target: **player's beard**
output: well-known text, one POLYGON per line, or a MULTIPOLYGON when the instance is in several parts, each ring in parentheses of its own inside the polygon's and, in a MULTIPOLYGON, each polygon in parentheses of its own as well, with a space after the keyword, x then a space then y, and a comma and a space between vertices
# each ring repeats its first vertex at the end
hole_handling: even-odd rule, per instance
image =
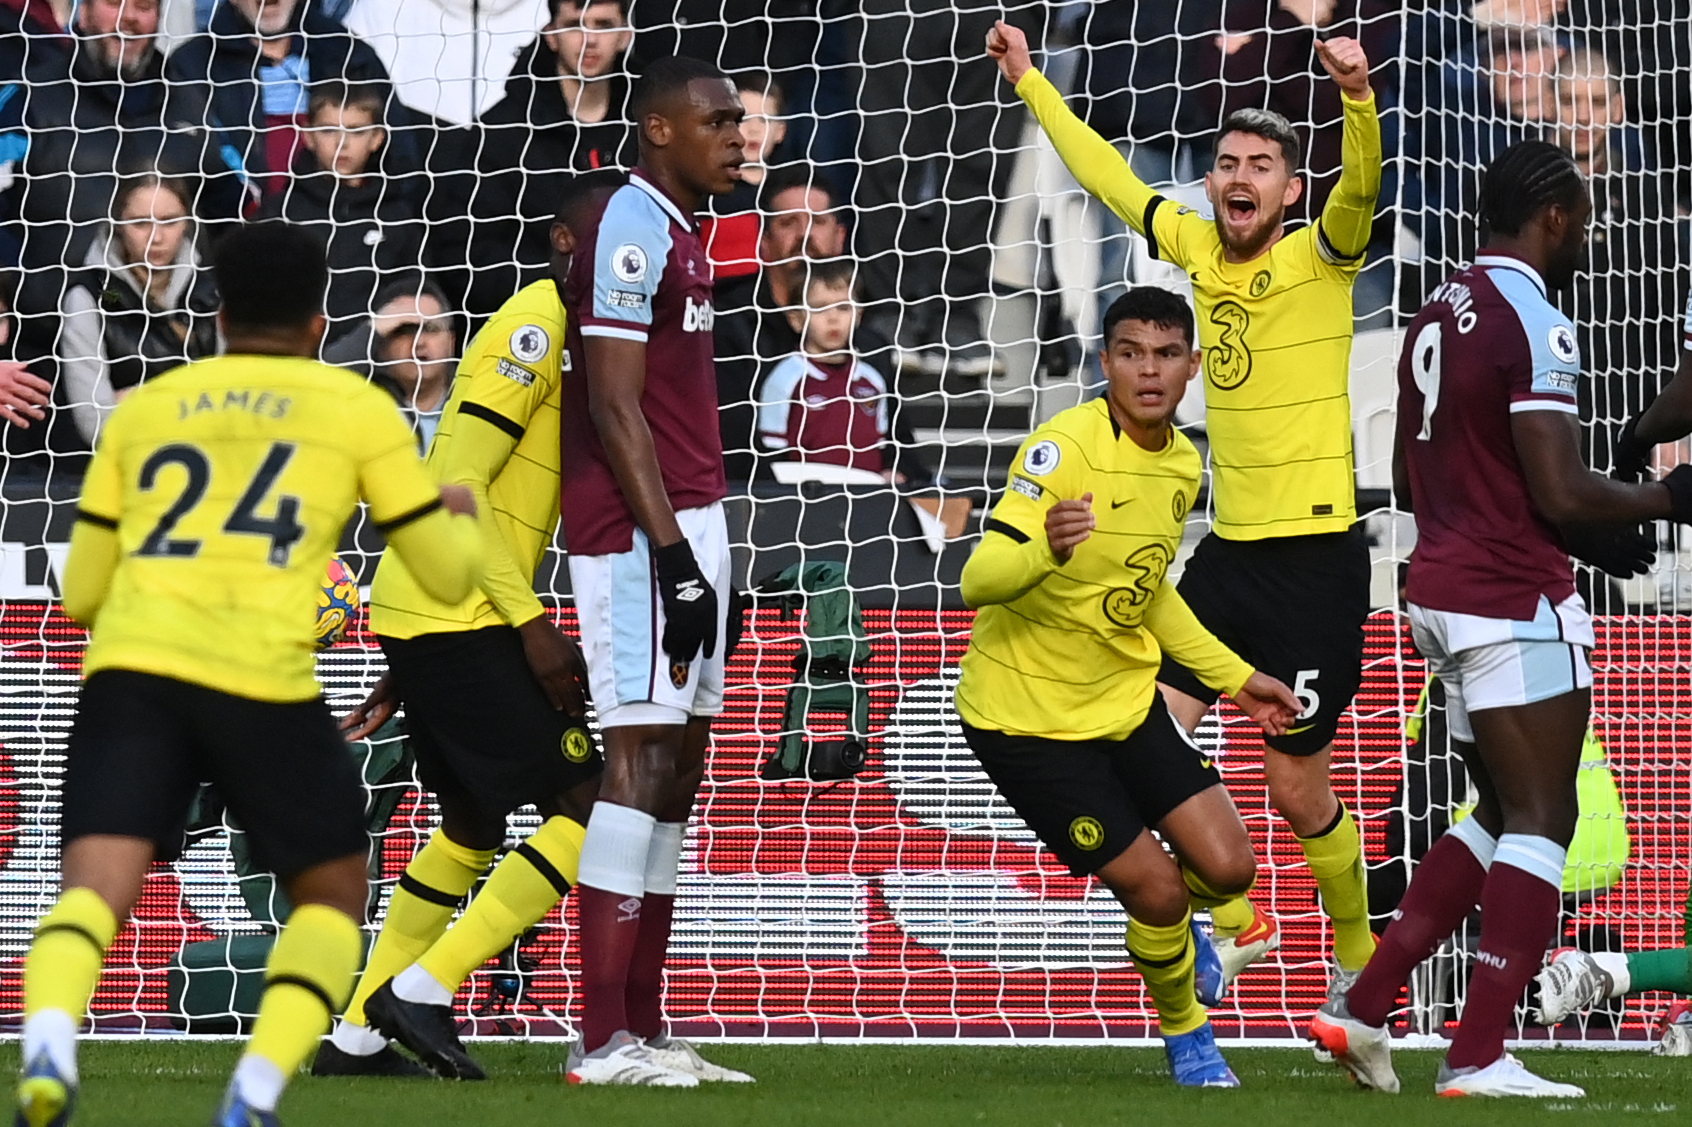
POLYGON ((1248 260, 1261 254, 1273 241, 1276 234, 1282 227, 1285 216, 1285 208, 1279 209, 1271 214, 1263 207, 1259 205, 1256 214, 1260 219, 1242 237, 1225 224, 1226 204, 1217 210, 1215 225, 1221 242, 1230 255, 1237 259, 1248 260))

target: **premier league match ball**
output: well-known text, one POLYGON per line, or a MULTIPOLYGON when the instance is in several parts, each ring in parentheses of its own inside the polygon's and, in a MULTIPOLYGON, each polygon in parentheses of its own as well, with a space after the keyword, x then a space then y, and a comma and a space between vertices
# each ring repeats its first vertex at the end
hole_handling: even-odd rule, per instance
POLYGON ((361 599, 355 573, 339 556, 332 556, 319 591, 316 624, 316 641, 319 649, 326 649, 341 641, 361 608, 361 599))

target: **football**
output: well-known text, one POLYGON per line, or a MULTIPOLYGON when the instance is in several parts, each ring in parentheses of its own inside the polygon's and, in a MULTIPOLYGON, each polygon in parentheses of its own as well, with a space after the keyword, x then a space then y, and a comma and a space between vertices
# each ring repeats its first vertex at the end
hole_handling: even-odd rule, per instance
POLYGON ((316 623, 316 641, 319 649, 327 649, 338 643, 344 636, 361 609, 361 600, 356 574, 339 556, 332 556, 319 590, 316 623))

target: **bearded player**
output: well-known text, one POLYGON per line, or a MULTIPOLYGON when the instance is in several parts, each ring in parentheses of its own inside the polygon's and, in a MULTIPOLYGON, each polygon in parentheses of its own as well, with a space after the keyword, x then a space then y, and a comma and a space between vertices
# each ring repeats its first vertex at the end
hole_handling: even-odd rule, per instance
POLYGON ((1448 278, 1410 325, 1400 363, 1394 481, 1398 504, 1415 515, 1418 535, 1405 593, 1415 644, 1446 688, 1450 734, 1480 795, 1474 815, 1454 825, 1425 855, 1374 957, 1353 986, 1320 1008, 1310 1032, 1365 1087, 1397 1091, 1386 1024, 1407 977, 1480 904, 1483 928, 1462 1017, 1434 1086, 1442 1096, 1580 1097, 1582 1088, 1538 1077, 1504 1050, 1516 1003, 1539 968, 1559 922, 1566 853, 1578 817, 1577 774, 1590 711, 1593 623, 1576 589, 1562 524, 1628 526, 1661 519, 1692 522, 1692 467, 1678 467, 1662 483, 1628 484, 1590 472, 1581 457, 1578 406, 1581 359, 1574 328, 1547 297, 1572 281, 1585 245, 1593 205, 1578 167, 1567 153, 1541 140, 1514 145, 1486 170, 1479 200, 1484 245, 1474 264, 1448 278))
POLYGON ((450 1079, 481 1080, 486 1074, 457 1037, 453 996, 470 974, 545 916, 571 889, 602 762, 585 729, 582 663, 575 643, 556 627, 534 590, 534 575, 552 541, 558 517, 562 382, 572 363, 562 291, 579 230, 621 178, 603 173, 573 179, 561 195, 551 231, 550 274, 512 296, 469 344, 427 459, 440 481, 468 487, 483 505, 487 570, 478 590, 454 604, 431 597, 401 559, 383 558, 372 587, 370 621, 390 666, 369 699, 342 721, 350 739, 367 738, 403 704, 422 784, 437 797, 443 822, 401 876, 356 993, 313 1065, 315 1075, 416 1075, 423 1071, 389 1046, 390 1037, 415 1053, 431 1073, 450 1079), (543 818, 539 828, 505 856, 450 931, 452 916, 505 841, 509 814, 532 802, 543 818))
POLYGON ((706 198, 732 189, 743 157, 742 108, 733 83, 713 65, 670 56, 648 66, 631 93, 641 154, 630 183, 613 195, 579 249, 568 288, 571 313, 583 339, 585 369, 566 378, 563 520, 591 690, 604 738, 607 769, 582 850, 579 893, 583 987, 582 1032, 565 1065, 570 1082, 694 1087, 701 1080, 749 1081, 751 1077, 705 1062, 688 1043, 667 1036, 662 1007, 663 981, 683 838, 703 771, 712 718, 722 710, 731 584, 728 537, 721 501, 726 492, 713 355, 712 275, 693 216, 706 198))
MULTIPOLYGON (((1179 590, 1204 626, 1253 666, 1292 685, 1304 709, 1289 732, 1265 739, 1264 769, 1271 801, 1299 841, 1333 926, 1334 988, 1343 989, 1372 953, 1359 830, 1330 784, 1330 769, 1338 723, 1360 683, 1370 570, 1365 532, 1357 521, 1349 387, 1353 284, 1364 262, 1381 175, 1381 139, 1366 55, 1356 40, 1336 38, 1316 43, 1321 63, 1343 92, 1344 131, 1342 176, 1314 225, 1288 233, 1284 214, 1303 194, 1298 136, 1280 115, 1252 108, 1223 121, 1206 187, 1217 218, 1212 222, 1156 193, 1135 176, 1121 154, 1069 112, 1057 90, 1032 66, 1024 34, 1002 21, 989 36, 988 51, 1033 111, 1077 180, 1146 238, 1154 257, 1181 266, 1191 277, 1199 315, 1215 508, 1214 524, 1186 566, 1179 590)), ((1229 978, 1279 944, 1275 922, 1242 897, 1214 911, 1217 946, 1229 978)), ((1172 660, 1160 674, 1172 713, 1191 733, 1217 698, 1217 691, 1172 660)))
POLYGON ((211 781, 245 831, 255 858, 278 877, 296 908, 273 945, 253 1035, 214 1121, 215 1127, 275 1127, 278 1098, 350 992, 362 956, 368 843, 362 785, 315 680, 315 603, 325 564, 360 497, 369 501, 372 518, 433 597, 457 601, 475 587, 483 556, 477 522, 444 512, 475 512, 468 490, 435 485, 416 454, 414 437, 387 395, 347 372, 315 361, 326 325, 321 302, 328 276, 322 240, 302 229, 269 222, 231 233, 219 248, 215 268, 228 355, 180 366, 139 388, 112 414, 86 476, 65 571, 63 609, 92 629, 76 716, 68 745, 62 822, 64 893, 38 925, 24 968, 23 1075, 17 1092, 19 1127, 64 1127, 73 1115, 77 1091, 76 1037, 114 936, 138 898, 150 863, 180 849, 182 824, 201 781, 211 781))

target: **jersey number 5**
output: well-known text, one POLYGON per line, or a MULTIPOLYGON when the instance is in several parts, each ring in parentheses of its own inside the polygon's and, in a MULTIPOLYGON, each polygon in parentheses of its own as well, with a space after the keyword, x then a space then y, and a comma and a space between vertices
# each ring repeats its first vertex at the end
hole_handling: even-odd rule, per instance
MULTIPOLYGON (((270 538, 268 561, 271 566, 286 567, 292 547, 306 531, 298 522, 300 498, 289 495, 277 497, 273 516, 263 517, 257 511, 296 450, 292 443, 275 442, 221 529, 224 533, 260 535, 270 538)), ((151 492, 163 467, 179 464, 188 476, 181 493, 165 512, 135 554, 139 556, 192 558, 198 554, 203 543, 196 539, 173 539, 170 535, 177 523, 201 502, 211 479, 210 461, 203 451, 190 444, 171 444, 158 448, 142 465, 138 487, 151 492)))
POLYGON ((1442 324, 1435 319, 1424 326, 1411 346, 1411 364, 1413 380, 1423 396, 1422 421, 1417 439, 1423 441, 1431 440, 1434 413, 1438 405, 1442 365, 1442 324))

